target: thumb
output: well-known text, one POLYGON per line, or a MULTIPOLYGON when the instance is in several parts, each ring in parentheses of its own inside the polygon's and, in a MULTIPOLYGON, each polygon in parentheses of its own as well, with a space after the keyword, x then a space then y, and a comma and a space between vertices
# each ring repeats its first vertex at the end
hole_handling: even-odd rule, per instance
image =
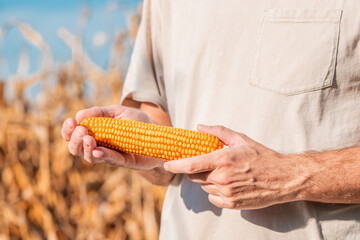
POLYGON ((122 166, 126 165, 126 160, 123 154, 120 153, 116 151, 103 147, 97 147, 92 150, 92 155, 94 158, 96 160, 94 161, 99 163, 104 162, 108 164, 118 166, 122 166))
POLYGON ((239 145, 243 145, 247 143, 242 134, 240 134, 230 129, 220 125, 213 126, 209 126, 201 124, 198 124, 197 127, 198 131, 206 133, 213 135, 217 137, 226 145, 230 147, 235 147, 239 145))
POLYGON ((97 147, 92 152, 93 156, 96 160, 100 162, 104 162, 111 165, 119 166, 132 169, 143 170, 150 170, 156 167, 162 167, 164 162, 163 160, 155 158, 146 157, 129 153, 120 152, 103 147, 97 147))

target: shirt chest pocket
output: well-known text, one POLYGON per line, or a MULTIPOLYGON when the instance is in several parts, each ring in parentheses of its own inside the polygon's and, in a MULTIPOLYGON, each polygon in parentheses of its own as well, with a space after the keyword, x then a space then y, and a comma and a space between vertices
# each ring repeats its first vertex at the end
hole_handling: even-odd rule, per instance
POLYGON ((332 85, 335 70, 337 49, 338 43, 340 22, 342 10, 280 10, 272 9, 265 12, 258 41, 254 63, 250 79, 250 84, 254 86, 274 91, 288 95, 293 95, 306 92, 313 91, 328 87, 332 85))

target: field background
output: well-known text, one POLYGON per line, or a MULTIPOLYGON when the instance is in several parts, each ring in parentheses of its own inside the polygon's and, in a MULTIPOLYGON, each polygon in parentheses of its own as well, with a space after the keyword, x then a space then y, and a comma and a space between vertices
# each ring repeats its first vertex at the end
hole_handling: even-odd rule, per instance
MULTIPOLYGON (((69 154, 66 143, 61 137, 61 126, 66 117, 74 117, 78 110, 96 105, 119 104, 122 85, 126 72, 132 47, 141 18, 141 1, 103 1, 104 13, 96 15, 99 1, 54 1, 60 4, 75 4, 79 11, 66 14, 66 9, 60 9, 55 17, 63 16, 56 21, 51 21, 51 13, 33 17, 43 17, 43 24, 48 24, 46 33, 32 23, 30 10, 45 11, 46 8, 37 9, 35 5, 53 1, 15 1, 13 3, 26 3, 25 5, 11 6, 12 11, 7 11, 6 0, 0 0, 0 182, 0 239, 158 239, 160 213, 165 189, 151 185, 132 171, 105 165, 90 165, 78 157, 74 157, 69 154), (124 20, 117 25, 116 17, 108 19, 110 14, 120 14, 124 20), (48 42, 50 30, 56 40, 48 42), (108 17, 102 28, 100 19, 108 17), (23 19, 15 13, 25 13, 23 19), (101 30, 92 30, 92 25, 101 30), (76 18, 69 23, 71 16, 76 18), (58 22, 52 27, 51 22, 58 22)), ((50 6, 56 11, 57 5, 50 6)))

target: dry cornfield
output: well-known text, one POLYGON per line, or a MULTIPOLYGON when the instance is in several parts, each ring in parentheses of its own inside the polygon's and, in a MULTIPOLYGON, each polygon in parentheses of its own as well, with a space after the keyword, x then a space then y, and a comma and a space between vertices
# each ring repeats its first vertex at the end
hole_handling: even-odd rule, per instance
POLYGON ((125 41, 134 39, 141 16, 137 13, 131 17, 128 31, 117 34, 113 42, 109 67, 106 71, 102 70, 87 57, 78 38, 62 28, 58 32, 59 36, 72 49, 73 57, 70 62, 58 66, 55 70, 51 68, 51 50, 41 36, 27 24, 19 22, 13 25, 23 34, 25 39, 37 47, 43 55, 43 65, 39 72, 30 76, 15 76, 10 79, 0 81, 0 175, 1 179, 0 190, 0 240, 7 239, 158 239, 160 214, 165 188, 154 186, 144 180, 133 171, 101 164, 97 165, 89 165, 79 157, 70 156, 66 143, 61 137, 61 127, 64 119, 75 116, 77 110, 96 105, 115 104, 119 102, 125 68, 118 63, 128 58, 125 41), (40 83, 42 89, 35 99, 28 101, 24 93, 33 83, 40 83), (13 89, 11 98, 5 97, 5 89, 13 89), (88 85, 90 89, 85 90, 88 85))

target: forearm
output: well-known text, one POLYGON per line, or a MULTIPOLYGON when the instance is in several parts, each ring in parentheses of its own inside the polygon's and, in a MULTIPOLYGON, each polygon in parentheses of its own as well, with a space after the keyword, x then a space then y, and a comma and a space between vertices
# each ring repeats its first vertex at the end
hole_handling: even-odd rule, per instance
POLYGON ((360 203, 360 146, 346 149, 332 151, 320 153, 310 153, 295 155, 290 155, 290 157, 296 161, 298 160, 302 167, 310 176, 305 184, 305 186, 298 196, 299 200, 303 200, 333 203, 360 203))
POLYGON ((147 180, 153 184, 158 185, 167 186, 171 181, 174 176, 174 174, 166 171, 165 170, 163 167, 155 168, 151 170, 138 170, 138 173, 147 180))

